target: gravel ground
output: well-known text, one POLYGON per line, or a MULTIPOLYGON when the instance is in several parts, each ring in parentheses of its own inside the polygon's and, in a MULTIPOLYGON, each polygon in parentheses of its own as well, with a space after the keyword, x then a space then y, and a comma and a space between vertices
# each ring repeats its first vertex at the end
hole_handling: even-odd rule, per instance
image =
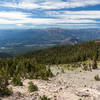
POLYGON ((100 100, 100 81, 98 81, 94 80, 94 76, 96 76, 98 74, 100 77, 100 69, 94 70, 92 72, 88 71, 79 71, 82 69, 77 69, 73 71, 67 70, 64 71, 64 73, 62 73, 61 69, 56 68, 58 67, 52 67, 51 69, 52 71, 56 76, 51 79, 47 80, 49 81, 37 80, 24 80, 23 82, 24 86, 18 87, 20 86, 15 87, 11 86, 8 87, 12 87, 12 88, 14 92, 12 96, 3 98, 2 100, 40 100, 39 97, 40 96, 46 95, 48 97, 52 99, 50 100, 100 100), (29 93, 28 90, 28 82, 29 82, 31 81, 38 86, 39 90, 37 92, 33 93, 29 93), (56 74, 59 72, 59 73, 57 76, 56 74))

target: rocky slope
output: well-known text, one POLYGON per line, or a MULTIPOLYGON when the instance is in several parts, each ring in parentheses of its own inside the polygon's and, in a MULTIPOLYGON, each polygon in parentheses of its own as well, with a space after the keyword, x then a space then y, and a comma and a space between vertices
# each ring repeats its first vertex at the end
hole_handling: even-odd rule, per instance
POLYGON ((13 87, 12 88, 14 92, 12 95, 13 96, 3 98, 2 100, 40 100, 40 96, 46 95, 49 98, 51 98, 51 100, 100 100, 100 81, 97 81, 93 78, 98 74, 100 77, 100 69, 93 70, 92 72, 88 71, 83 71, 83 70, 79 68, 74 70, 75 71, 67 70, 65 68, 64 73, 62 73, 62 69, 57 67, 51 67, 52 71, 55 75, 56 76, 52 78, 47 81, 39 80, 23 80, 23 83, 24 85, 20 87, 18 86, 14 87, 10 85, 9 87, 13 87), (28 82, 29 82, 31 81, 38 86, 39 90, 37 92, 31 93, 28 92, 28 82))

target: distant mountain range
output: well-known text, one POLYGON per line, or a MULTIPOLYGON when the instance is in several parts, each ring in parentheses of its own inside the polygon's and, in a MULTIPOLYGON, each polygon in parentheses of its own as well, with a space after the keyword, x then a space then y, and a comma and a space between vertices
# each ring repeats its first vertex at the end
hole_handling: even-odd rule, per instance
POLYGON ((83 42, 93 40, 100 39, 100 29, 69 29, 53 28, 48 28, 46 29, 31 29, 15 30, 0 30, 0 52, 5 52, 15 54, 21 53, 32 50, 37 49, 48 47, 59 45, 72 45, 83 42))

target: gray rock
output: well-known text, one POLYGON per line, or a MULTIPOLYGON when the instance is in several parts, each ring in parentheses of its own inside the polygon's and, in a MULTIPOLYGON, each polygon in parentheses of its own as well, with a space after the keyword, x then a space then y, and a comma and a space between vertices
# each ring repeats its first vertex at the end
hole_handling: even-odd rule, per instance
POLYGON ((82 88, 84 89, 80 89, 76 91, 76 95, 80 97, 84 97, 87 98, 85 97, 93 98, 93 100, 100 100, 100 92, 96 91, 98 90, 87 88, 82 88))

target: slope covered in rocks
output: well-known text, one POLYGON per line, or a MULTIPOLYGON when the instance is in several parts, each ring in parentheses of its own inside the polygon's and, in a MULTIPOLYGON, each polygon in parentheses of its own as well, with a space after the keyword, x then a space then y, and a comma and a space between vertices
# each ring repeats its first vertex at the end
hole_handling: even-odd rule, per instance
POLYGON ((17 86, 15 87, 11 85, 8 87, 12 87, 13 92, 14 91, 13 95, 7 98, 3 98, 3 100, 42 100, 38 97, 45 95, 52 100, 99 100, 100 98, 100 81, 97 81, 93 78, 98 74, 100 77, 100 70, 99 68, 95 70, 91 71, 85 71, 80 68, 75 69, 72 71, 73 70, 64 69, 64 72, 61 71, 63 70, 57 67, 51 67, 52 72, 55 74, 55 77, 51 78, 50 79, 46 81, 38 79, 39 80, 32 79, 34 80, 28 80, 30 79, 23 80, 23 86, 17 86), (28 82, 29 82, 31 81, 38 86, 39 90, 37 92, 29 93, 28 90, 28 82))

